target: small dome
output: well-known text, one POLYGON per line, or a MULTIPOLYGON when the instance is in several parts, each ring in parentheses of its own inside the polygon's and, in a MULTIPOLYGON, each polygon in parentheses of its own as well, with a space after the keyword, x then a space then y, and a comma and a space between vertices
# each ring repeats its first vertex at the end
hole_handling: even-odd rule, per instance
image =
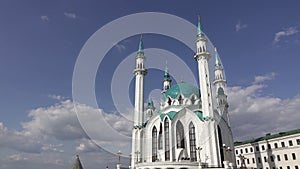
POLYGON ((166 92, 163 96, 163 101, 164 101, 168 98, 166 97, 170 97, 174 99, 178 97, 181 93, 185 98, 189 98, 192 94, 196 95, 199 99, 200 97, 200 90, 196 87, 190 84, 186 83, 179 83, 173 86, 169 89, 166 92))

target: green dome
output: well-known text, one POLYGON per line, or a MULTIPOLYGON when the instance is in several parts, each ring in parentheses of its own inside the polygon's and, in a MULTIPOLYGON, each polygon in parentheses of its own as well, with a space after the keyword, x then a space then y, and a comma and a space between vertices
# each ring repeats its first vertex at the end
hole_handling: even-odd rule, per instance
POLYGON ((169 89, 166 92, 163 96, 163 101, 165 101, 167 97, 170 97, 174 99, 177 98, 181 94, 186 98, 190 97, 193 93, 194 94, 199 98, 200 98, 200 90, 196 87, 190 84, 186 83, 179 83, 173 86, 169 89))

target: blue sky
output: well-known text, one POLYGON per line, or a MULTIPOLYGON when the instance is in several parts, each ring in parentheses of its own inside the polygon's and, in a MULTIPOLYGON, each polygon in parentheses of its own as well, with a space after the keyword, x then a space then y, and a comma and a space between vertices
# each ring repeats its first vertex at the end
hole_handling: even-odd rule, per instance
MULTIPOLYGON (((275 132, 300 128, 298 124, 288 118, 278 118, 284 115, 299 119, 295 112, 300 104, 299 74, 300 30, 300 2, 291 0, 285 1, 193 1, 186 2, 180 1, 101 1, 93 0, 89 1, 77 0, 63 1, 59 0, 39 1, 32 1, 2 0, 0 4, 0 75, 1 79, 0 96, 1 105, 0 114, 0 160, 0 168, 16 168, 27 165, 31 168, 39 168, 43 165, 51 167, 62 168, 69 167, 73 160, 76 153, 83 154, 87 167, 92 168, 101 165, 106 166, 105 160, 96 160, 109 153, 98 150, 87 139, 74 119, 71 123, 66 117, 75 118, 70 107, 72 100, 72 77, 75 63, 81 49, 90 36, 106 24, 120 17, 140 12, 162 12, 172 14, 187 20, 196 25, 197 15, 201 15, 203 30, 217 48, 225 68, 231 98, 232 123, 236 139, 245 139, 262 135, 267 132, 275 132), (58 129, 52 128, 58 120, 45 125, 43 117, 52 117, 51 111, 66 112, 61 123, 75 127, 69 131, 70 135, 63 137, 58 129), (269 124, 271 115, 281 120, 276 127, 269 124), (250 127, 261 126, 250 135, 243 135, 250 127), (259 120, 253 120, 260 124, 247 122, 248 115, 259 120), (26 144, 29 146, 25 149, 12 144, 26 144), (257 106, 264 100, 266 106, 257 106), (288 122, 289 126, 279 126, 288 122), (38 126, 44 130, 36 131, 38 126), (243 97, 245 102, 239 103, 243 97), (40 144, 33 142, 38 139, 40 144), (24 143, 20 140, 29 140, 24 143), (62 161, 56 159, 67 159, 62 161)), ((137 50, 139 37, 138 32, 136 36, 125 39, 109 51, 98 71, 96 82, 96 95, 100 109, 109 115, 115 112, 115 108, 111 99, 110 90, 111 77, 115 69, 123 58, 137 50)), ((192 71, 197 75, 196 64, 192 57, 193 52, 176 40, 159 35, 146 34, 143 38, 145 48, 159 48, 171 51, 180 57, 190 66, 192 71)), ((153 89, 161 87, 161 80, 162 72, 157 70, 150 70, 146 81, 151 82, 145 89, 148 93, 153 89)))

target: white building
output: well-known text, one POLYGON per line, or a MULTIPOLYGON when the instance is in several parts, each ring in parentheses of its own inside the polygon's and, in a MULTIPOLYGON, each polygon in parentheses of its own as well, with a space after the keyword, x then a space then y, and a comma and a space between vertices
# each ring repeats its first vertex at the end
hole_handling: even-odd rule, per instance
POLYGON ((235 166, 235 158, 233 150, 233 139, 228 116, 228 108, 226 88, 226 80, 224 74, 223 66, 218 55, 215 56, 216 58, 214 74, 210 72, 208 62, 211 57, 206 45, 207 40, 201 29, 200 21, 198 24, 198 30, 196 42, 196 49, 195 56, 190 58, 196 60, 198 64, 200 90, 196 87, 190 84, 182 83, 171 85, 171 80, 167 67, 163 80, 162 98, 160 104, 157 109, 150 99, 144 112, 144 78, 147 74, 147 70, 144 63, 145 57, 143 47, 142 38, 140 41, 138 53, 136 57, 136 66, 134 70, 135 78, 135 101, 134 124, 132 132, 132 149, 131 168, 148 169, 163 169, 167 168, 171 169, 188 168, 190 169, 203 167, 208 168, 212 167, 219 168, 230 165, 235 166), (215 77, 213 82, 210 81, 211 74, 215 77), (217 91, 212 91, 212 83, 215 87, 217 91), (212 98, 212 92, 215 92, 216 98, 212 98), (216 99, 216 103, 212 102, 216 99))
POLYGON ((299 169, 300 165, 300 129, 287 132, 282 132, 274 135, 268 134, 266 136, 242 142, 235 142, 236 163, 238 167, 242 167, 262 169, 299 169))

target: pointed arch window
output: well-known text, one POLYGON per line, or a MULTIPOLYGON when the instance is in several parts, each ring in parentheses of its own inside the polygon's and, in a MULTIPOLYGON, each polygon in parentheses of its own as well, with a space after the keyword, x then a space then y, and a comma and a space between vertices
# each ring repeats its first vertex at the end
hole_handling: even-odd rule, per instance
POLYGON ((177 148, 185 148, 184 133, 184 129, 182 124, 179 120, 176 125, 176 138, 177 148))
POLYGON ((190 147, 190 157, 191 161, 195 161, 197 160, 196 153, 196 139, 195 132, 195 128, 192 122, 191 122, 189 126, 189 131, 190 147))
POLYGON ((163 147, 162 133, 162 123, 160 123, 160 127, 158 139, 158 149, 162 149, 163 147))
POLYGON ((169 140, 169 122, 168 118, 165 118, 164 125, 164 129, 165 145, 165 161, 169 161, 170 159, 170 155, 169 140))
POLYGON ((152 131, 152 162, 155 162, 157 159, 157 130, 155 126, 154 127, 152 131))
POLYGON ((167 100, 169 106, 170 104, 171 106, 172 101, 168 96, 168 102, 167 100))
POLYGON ((179 104, 182 105, 183 103, 183 98, 181 94, 178 99, 179 104))

